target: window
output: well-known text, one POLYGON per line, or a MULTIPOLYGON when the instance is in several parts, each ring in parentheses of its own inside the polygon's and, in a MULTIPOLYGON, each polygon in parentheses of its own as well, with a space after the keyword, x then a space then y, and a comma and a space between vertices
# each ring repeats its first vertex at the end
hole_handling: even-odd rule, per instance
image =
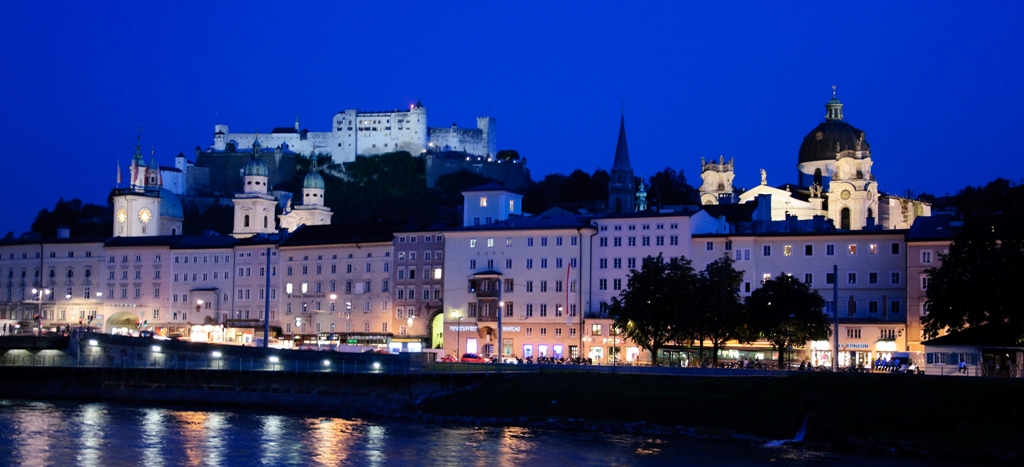
POLYGON ((563 281, 559 281, 561 280, 555 282, 555 292, 562 292, 563 290, 563 281))
POLYGON ((900 245, 899 243, 892 243, 891 246, 891 254, 894 255, 899 255, 901 250, 900 245))
POLYGON ((613 263, 613 268, 617 269, 621 269, 622 267, 622 259, 620 258, 614 258, 613 263))
POLYGON ((513 245, 513 238, 511 237, 507 237, 506 240, 506 247, 512 247, 513 245))
POLYGON ((547 268, 548 265, 547 258, 542 258, 540 261, 540 268, 547 268))
POLYGON ((494 246, 494 239, 492 238, 488 238, 486 241, 487 248, 493 248, 494 246))
POLYGON ((532 293, 533 291, 533 281, 526 281, 526 292, 528 293, 532 293))
POLYGON ((869 255, 877 255, 878 253, 878 244, 869 244, 869 255))
MULTIPOLYGON (((470 263, 469 268, 472 269, 476 269, 477 265, 476 264, 476 260, 470 260, 470 263)), ((410 272, 412 272, 411 269, 410 272)))
POLYGON ((791 245, 784 245, 784 256, 788 257, 792 256, 793 250, 791 245))
POLYGON ((636 267, 636 258, 628 258, 627 263, 627 267, 630 269, 635 269, 636 267))
POLYGON ((826 246, 826 256, 834 256, 835 254, 835 245, 833 244, 829 244, 827 245, 826 246))
POLYGON ((599 282, 599 290, 607 290, 607 279, 600 279, 599 282))
POLYGON ((622 243, 622 238, 620 237, 614 237, 613 240, 613 246, 616 247, 621 247, 622 243))
POLYGON ((650 246, 650 238, 649 236, 645 236, 641 238, 641 242, 642 246, 650 246))
POLYGON ((767 257, 770 256, 771 256, 771 245, 763 245, 763 256, 767 257))
POLYGON ((556 246, 562 246, 563 244, 563 238, 562 236, 559 236, 555 237, 555 242, 556 246))
POLYGON ((679 243, 679 237, 675 235, 669 237, 671 246, 677 246, 679 243))
POLYGON ((869 312, 872 313, 878 313, 878 302, 876 301, 870 301, 868 302, 869 308, 869 312))
POLYGON ((847 331, 847 338, 856 339, 860 339, 861 337, 861 329, 857 328, 848 328, 847 331))
POLYGON ((608 265, 608 261, 607 258, 603 258, 599 259, 599 268, 602 269, 607 269, 608 265))
POLYGON ((848 273, 848 283, 851 284, 856 284, 857 282, 857 275, 855 272, 852 272, 848 273))
POLYGON ((930 284, 930 277, 926 275, 922 275, 921 278, 921 289, 923 290, 927 290, 930 284))
POLYGON ((547 241, 547 237, 541 237, 541 245, 542 247, 547 246, 548 242, 547 241))
POLYGON ((470 248, 476 248, 477 239, 470 239, 470 248))
POLYGON ((634 247, 632 246, 636 246, 636 237, 632 236, 631 236, 627 238, 627 246, 634 247))
POLYGON ((576 246, 578 245, 577 240, 578 242, 578 238, 576 237, 571 237, 570 240, 570 245, 572 246, 576 246))
POLYGON ((664 244, 664 236, 658 236, 655 238, 656 244, 656 246, 663 246, 664 244))
POLYGON ((899 301, 891 301, 890 304, 890 313, 893 314, 899 314, 901 311, 901 302, 899 301))
POLYGON ((547 292, 547 281, 541 281, 539 282, 540 288, 540 292, 547 292))
POLYGON ((813 256, 813 245, 808 244, 804 246, 804 255, 807 256, 813 256))
POLYGON ((811 273, 805 273, 804 278, 804 283, 809 286, 812 285, 813 281, 813 274, 811 273))
MULTIPOLYGON (((528 318, 533 316, 533 304, 527 304, 526 307, 525 316, 528 318)), ((527 335, 529 336, 531 332, 531 328, 527 328, 527 335)))
POLYGON ((533 267, 533 259, 528 258, 527 260, 526 258, 526 268, 528 269, 532 269, 533 267))
POLYGON ((606 247, 608 246, 608 242, 606 237, 603 237, 599 238, 599 246, 602 247, 606 247))
POLYGON ((869 284, 877 284, 878 282, 878 273, 874 272, 870 272, 869 275, 869 284))
POLYGON ((622 279, 614 279, 613 282, 613 290, 621 290, 622 288, 622 279))
POLYGON ((534 238, 532 237, 527 237, 527 247, 533 247, 534 245, 534 238))
POLYGON ((891 275, 891 283, 894 284, 900 284, 900 272, 892 272, 891 275))
MULTIPOLYGON (((547 315, 547 304, 540 304, 539 313, 539 317, 546 317, 547 315)), ((542 329, 542 336, 543 334, 543 327, 542 329)))
POLYGON ((848 249, 848 253, 851 255, 856 255, 857 253, 857 245, 855 244, 849 244, 848 249))
POLYGON ((831 284, 835 284, 835 274, 833 273, 826 273, 826 284, 831 285, 831 284))
POLYGON ((706 244, 706 251, 713 251, 714 249, 714 242, 710 241, 707 241, 706 244))
POLYGON ((932 251, 922 251, 921 254, 921 263, 924 264, 931 264, 932 251))

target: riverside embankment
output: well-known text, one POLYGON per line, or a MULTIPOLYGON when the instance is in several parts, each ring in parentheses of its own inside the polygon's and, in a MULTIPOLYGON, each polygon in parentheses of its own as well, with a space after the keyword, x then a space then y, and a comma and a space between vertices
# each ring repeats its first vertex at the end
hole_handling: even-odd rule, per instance
POLYGON ((180 349, 153 349, 153 340, 101 337, 92 346, 87 338, 68 345, 68 349, 0 350, 0 397, 96 399, 139 402, 230 405, 357 415, 374 414, 473 424, 522 425, 560 429, 617 432, 649 432, 656 435, 729 436, 740 434, 764 439, 791 439, 804 424, 806 442, 834 449, 1020 462, 1017 451, 1024 441, 1019 422, 1024 413, 1024 381, 1014 380, 887 374, 748 372, 719 373, 692 371, 684 376, 676 369, 654 374, 622 373, 634 370, 568 366, 435 365, 406 356, 289 351, 188 345, 180 349))

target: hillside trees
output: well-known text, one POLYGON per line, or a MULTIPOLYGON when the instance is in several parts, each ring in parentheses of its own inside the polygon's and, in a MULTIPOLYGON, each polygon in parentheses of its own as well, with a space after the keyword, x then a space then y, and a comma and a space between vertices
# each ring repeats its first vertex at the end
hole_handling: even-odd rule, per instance
POLYGON ((65 226, 70 228, 70 234, 72 238, 106 238, 112 236, 113 222, 113 211, 111 206, 103 206, 86 203, 79 199, 65 200, 60 197, 52 211, 45 208, 40 210, 31 226, 31 231, 39 234, 41 238, 46 239, 56 238, 58 227, 65 226))

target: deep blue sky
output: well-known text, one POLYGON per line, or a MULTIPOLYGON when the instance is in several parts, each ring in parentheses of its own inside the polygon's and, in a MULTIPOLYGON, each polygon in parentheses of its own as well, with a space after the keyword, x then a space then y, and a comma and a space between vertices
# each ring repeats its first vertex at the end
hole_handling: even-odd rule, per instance
POLYGON ((0 233, 26 231, 39 208, 51 208, 60 196, 102 204, 115 181, 115 163, 128 164, 139 124, 147 159, 151 146, 162 164, 171 165, 175 154, 210 145, 217 120, 235 131, 268 131, 275 126, 291 126, 297 114, 310 131, 329 131, 331 115, 347 107, 368 110, 405 108, 419 97, 428 109, 431 126, 474 126, 476 115, 497 117, 499 147, 518 149, 537 180, 549 173, 610 168, 623 100, 633 169, 646 177, 668 166, 684 170, 692 185, 699 184, 699 158, 736 158, 736 186, 754 187, 764 167, 772 185, 795 181, 797 151, 803 137, 822 120, 832 84, 837 86, 847 121, 865 131, 873 153, 875 174, 883 191, 946 194, 1002 176, 1018 182, 1024 177, 1024 144, 1020 129, 1024 67, 1024 2, 885 3, 843 2, 403 2, 289 2, 300 7, 266 7, 248 2, 5 2, 0 19, 0 82, 6 165, 0 173, 0 195, 5 203, 0 233))

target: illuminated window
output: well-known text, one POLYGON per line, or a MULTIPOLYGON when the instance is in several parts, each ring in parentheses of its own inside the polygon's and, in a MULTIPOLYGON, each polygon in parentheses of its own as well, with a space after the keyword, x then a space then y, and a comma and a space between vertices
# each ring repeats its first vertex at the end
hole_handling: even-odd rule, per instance
POLYGON ((487 197, 482 197, 484 196, 480 197, 480 207, 486 207, 487 205, 487 197))
POLYGON ((792 246, 790 245, 785 245, 784 248, 784 256, 786 256, 787 257, 792 256, 792 246))

